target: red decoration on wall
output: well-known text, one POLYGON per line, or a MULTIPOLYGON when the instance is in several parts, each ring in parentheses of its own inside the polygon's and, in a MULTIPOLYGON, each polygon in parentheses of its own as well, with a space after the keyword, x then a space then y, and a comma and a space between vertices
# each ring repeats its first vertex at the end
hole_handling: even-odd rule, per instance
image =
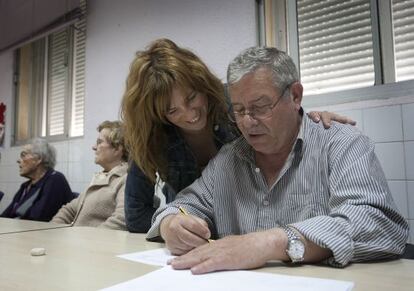
POLYGON ((4 141, 5 131, 5 116, 6 106, 3 102, 1 103, 0 104, 0 146, 2 146, 4 141))
POLYGON ((1 124, 5 124, 5 117, 6 105, 4 103, 0 103, 0 122, 1 124))

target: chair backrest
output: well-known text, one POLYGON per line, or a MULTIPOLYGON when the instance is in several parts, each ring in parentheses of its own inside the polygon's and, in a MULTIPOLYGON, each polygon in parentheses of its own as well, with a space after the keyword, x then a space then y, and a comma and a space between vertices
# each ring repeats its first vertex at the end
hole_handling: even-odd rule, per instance
POLYGON ((73 199, 77 198, 80 194, 77 192, 72 192, 73 198, 71 199, 73 199))
POLYGON ((4 195, 4 193, 0 191, 0 201, 1 201, 4 195))
POLYGON ((406 259, 414 259, 414 245, 409 243, 407 243, 406 246, 404 253, 401 256, 401 258, 406 259))

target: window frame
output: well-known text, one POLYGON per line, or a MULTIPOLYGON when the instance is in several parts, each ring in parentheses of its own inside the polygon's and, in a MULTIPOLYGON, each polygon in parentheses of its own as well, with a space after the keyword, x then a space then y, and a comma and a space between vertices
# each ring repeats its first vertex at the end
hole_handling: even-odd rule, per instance
MULTIPOLYGON (((414 80, 399 81, 395 82, 395 71, 386 69, 394 66, 393 28, 392 25, 392 0, 370 0, 372 29, 373 37, 373 51, 375 82, 372 86, 310 95, 306 95, 306 88, 304 88, 304 94, 303 105, 310 108, 324 108, 329 107, 331 111, 333 106, 342 105, 346 103, 364 102, 365 105, 376 106, 395 104, 412 103, 414 100, 414 80)), ((259 34, 263 35, 259 40, 259 45, 273 46, 284 51, 288 51, 297 67, 300 75, 298 32, 296 8, 296 1, 284 0, 263 0, 258 2, 259 20, 259 30, 263 30, 259 34), (273 37, 284 33, 285 38, 277 37, 273 37), (272 15, 274 20, 270 19, 267 15, 272 15), (279 23, 284 23, 285 25, 281 27, 279 23)))
MULTIPOLYGON (((35 108, 28 111, 28 134, 27 138, 19 139, 19 116, 18 111, 21 110, 19 102, 21 102, 19 94, 20 86, 19 82, 21 57, 20 59, 21 47, 14 51, 13 91, 15 111, 14 118, 14 128, 12 138, 12 145, 17 146, 26 144, 32 139, 36 137, 41 137, 51 142, 61 141, 84 137, 81 135, 71 136, 71 129, 74 92, 73 87, 74 73, 74 64, 76 56, 75 51, 75 28, 71 25, 56 31, 52 32, 46 36, 29 43, 33 51, 33 44, 42 42, 42 47, 41 51, 42 63, 37 65, 37 73, 36 77, 30 76, 30 82, 37 78, 36 93, 28 91, 29 107, 35 108), (50 120, 49 101, 50 96, 49 92, 50 88, 48 84, 52 76, 48 72, 49 68, 48 64, 50 56, 48 49, 49 41, 52 34, 60 32, 66 30, 68 33, 68 45, 67 58, 68 74, 65 78, 64 109, 64 114, 63 119, 64 125, 63 134, 51 135, 49 125, 50 120)), ((33 71, 33 58, 32 56, 30 65, 31 75, 33 71)), ((32 90, 34 87, 31 83, 28 90, 32 90)))

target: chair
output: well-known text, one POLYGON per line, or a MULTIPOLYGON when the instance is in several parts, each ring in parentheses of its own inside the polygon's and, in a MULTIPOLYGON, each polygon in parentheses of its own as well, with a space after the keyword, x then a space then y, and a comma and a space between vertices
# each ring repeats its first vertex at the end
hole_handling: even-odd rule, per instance
POLYGON ((414 259, 414 245, 412 244, 407 243, 406 246, 404 253, 401 256, 401 258, 406 259, 414 259))
POLYGON ((4 195, 4 193, 0 191, 0 201, 1 201, 4 195))
POLYGON ((71 199, 73 199, 77 198, 80 194, 77 192, 72 192, 73 198, 71 199))

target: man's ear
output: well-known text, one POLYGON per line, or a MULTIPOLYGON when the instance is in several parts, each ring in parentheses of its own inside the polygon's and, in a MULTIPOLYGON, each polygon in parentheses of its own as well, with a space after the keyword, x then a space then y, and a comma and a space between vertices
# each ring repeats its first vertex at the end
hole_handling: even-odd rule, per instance
POLYGON ((298 111, 301 107, 301 103, 303 95, 303 87, 300 82, 294 82, 291 86, 291 95, 295 104, 295 107, 298 111))

